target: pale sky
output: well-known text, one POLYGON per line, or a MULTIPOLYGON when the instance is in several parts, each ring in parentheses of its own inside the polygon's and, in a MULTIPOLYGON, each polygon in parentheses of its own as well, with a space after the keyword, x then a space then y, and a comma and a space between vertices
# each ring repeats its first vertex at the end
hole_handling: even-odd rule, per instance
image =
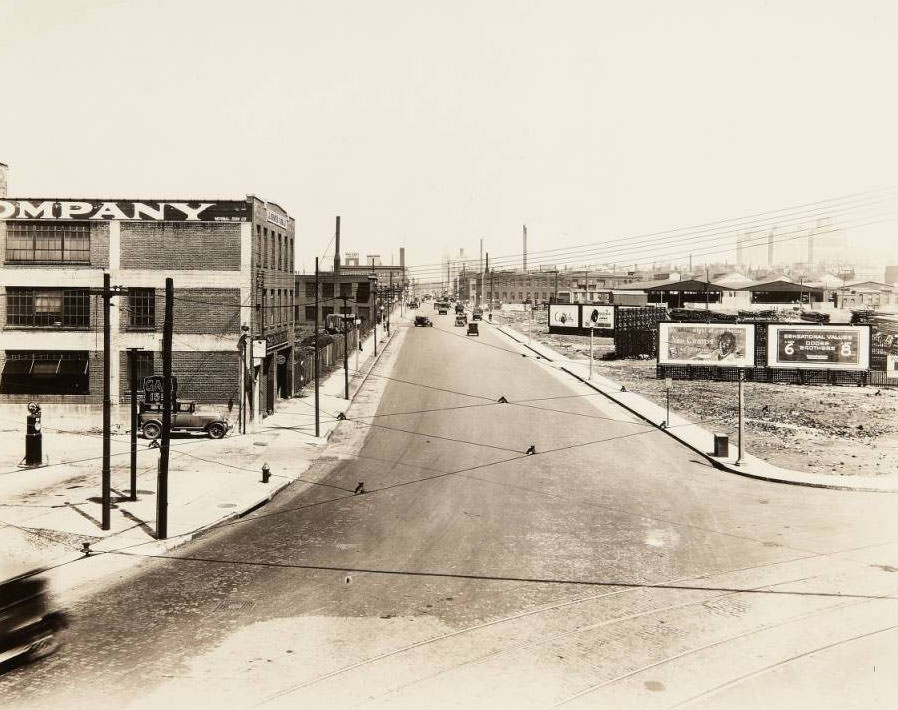
MULTIPOLYGON (((531 251, 578 245, 714 221, 898 185, 898 90, 898 4, 892 0, 745 0, 399 0, 231 1, 219 0, 0 0, 0 64, 4 86, 0 109, 0 161, 10 165, 10 196, 239 198, 250 192, 280 204, 297 219, 297 268, 309 267, 330 241, 337 213, 342 217, 344 250, 381 254, 386 262, 405 244, 410 265, 427 265, 460 248, 476 256, 480 237, 493 256, 519 253, 522 223, 528 224, 531 251)), ((857 232, 859 256, 898 263, 895 221, 857 232)))

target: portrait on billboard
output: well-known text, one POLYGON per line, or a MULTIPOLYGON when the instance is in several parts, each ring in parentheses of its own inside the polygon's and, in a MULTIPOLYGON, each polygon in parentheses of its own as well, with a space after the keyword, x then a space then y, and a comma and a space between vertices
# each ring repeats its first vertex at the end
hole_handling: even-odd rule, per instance
POLYGON ((860 370, 869 369, 870 339, 869 328, 864 326, 827 326, 811 327, 798 325, 772 324, 768 326, 767 361, 768 367, 822 369, 860 370))
POLYGON ((614 307, 609 305, 583 305, 581 308, 581 316, 582 328, 603 329, 614 329, 614 307))
POLYGON ((659 348, 658 352, 659 364, 666 365, 697 365, 729 367, 754 367, 754 333, 752 325, 732 324, 711 324, 667 323, 661 322, 659 326, 659 348))
POLYGON ((577 329, 579 326, 579 305, 557 304, 551 304, 549 307, 549 326, 553 327, 577 329))

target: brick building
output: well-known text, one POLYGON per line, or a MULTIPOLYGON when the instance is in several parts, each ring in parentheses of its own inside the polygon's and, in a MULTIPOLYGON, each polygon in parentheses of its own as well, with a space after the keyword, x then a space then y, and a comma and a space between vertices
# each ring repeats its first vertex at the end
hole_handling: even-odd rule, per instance
POLYGON ((598 293, 618 288, 637 280, 636 275, 583 270, 501 271, 495 270, 482 276, 480 272, 472 273, 466 269, 458 272, 459 296, 462 300, 474 302, 478 296, 484 303, 524 303, 541 304, 556 301, 562 303, 593 303, 598 297, 598 293))
MULTIPOLYGON (((141 348, 136 365, 138 377, 162 372, 161 350, 166 277, 174 280, 173 374, 178 378, 178 397, 221 407, 233 402, 232 419, 236 419, 244 373, 239 347, 244 325, 255 343, 248 353, 248 410, 255 419, 274 409, 277 397, 292 395, 294 220, 279 206, 250 195, 242 200, 160 200, 36 198, 6 198, 6 165, 0 168, 0 367, 0 408, 38 399, 45 411, 91 419, 99 416, 103 389, 103 299, 95 292, 102 287, 104 271, 123 292, 111 300, 112 370, 110 379, 113 405, 126 402, 130 393, 127 348, 141 348)), ((114 407, 115 418, 127 418, 127 407, 114 407)))

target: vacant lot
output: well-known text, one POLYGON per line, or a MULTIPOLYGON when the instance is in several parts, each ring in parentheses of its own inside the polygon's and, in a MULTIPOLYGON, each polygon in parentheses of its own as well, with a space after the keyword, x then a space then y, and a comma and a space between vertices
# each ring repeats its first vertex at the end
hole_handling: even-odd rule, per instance
MULTIPOLYGON (((746 383, 746 450, 776 465, 791 469, 839 475, 898 474, 898 389, 746 383)), ((674 380, 671 396, 672 409, 694 421, 704 420, 706 429, 734 436, 737 428, 737 387, 735 383, 674 380)), ((662 405, 665 399, 664 382, 655 377, 655 360, 602 360, 596 362, 598 372, 662 405)), ((545 324, 545 313, 536 312, 533 323, 533 337, 572 359, 588 359, 589 342, 587 337, 550 335, 545 324)), ((496 317, 497 321, 516 325, 525 334, 528 327, 526 314, 514 313, 496 317)), ((594 357, 598 360, 613 350, 613 340, 596 337, 594 357)))

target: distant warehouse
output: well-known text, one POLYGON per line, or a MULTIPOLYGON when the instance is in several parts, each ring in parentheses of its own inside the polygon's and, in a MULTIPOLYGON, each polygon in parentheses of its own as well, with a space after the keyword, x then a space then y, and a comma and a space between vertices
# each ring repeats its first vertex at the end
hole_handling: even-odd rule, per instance
POLYGON ((274 410, 277 398, 293 394, 293 320, 295 220, 279 206, 250 195, 243 200, 11 198, 6 196, 6 166, 0 164, 0 373, 0 407, 38 399, 45 411, 90 418, 99 414, 102 397, 103 301, 96 291, 102 288, 104 271, 110 273, 112 286, 122 286, 122 293, 112 299, 112 358, 111 389, 114 403, 126 401, 129 394, 128 348, 142 348, 136 359, 137 378, 162 372, 161 350, 165 277, 174 279, 173 373, 178 379, 178 397, 211 404, 239 406, 243 377, 240 348, 244 325, 255 345, 247 350, 247 388, 252 416, 259 417, 274 410))

